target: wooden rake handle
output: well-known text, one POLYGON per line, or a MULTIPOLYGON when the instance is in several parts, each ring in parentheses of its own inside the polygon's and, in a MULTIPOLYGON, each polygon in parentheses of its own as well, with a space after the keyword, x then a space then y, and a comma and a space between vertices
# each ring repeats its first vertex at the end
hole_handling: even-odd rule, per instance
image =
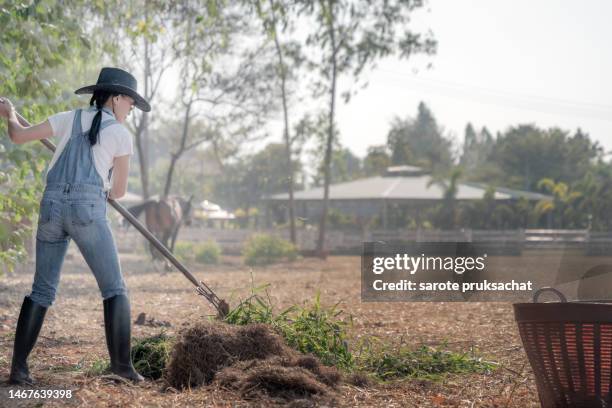
MULTIPOLYGON (((198 281, 192 273, 136 218, 118 202, 108 197, 107 202, 126 219, 158 250, 195 286, 197 293, 205 298, 214 306, 218 313, 218 317, 223 318, 229 313, 229 306, 224 300, 219 298, 208 285, 201 281, 198 281)), ((50 141, 46 139, 42 139, 39 141, 52 151, 55 152, 56 146, 50 141)), ((23 126, 32 126, 23 116, 18 113, 16 113, 17 118, 23 126)))

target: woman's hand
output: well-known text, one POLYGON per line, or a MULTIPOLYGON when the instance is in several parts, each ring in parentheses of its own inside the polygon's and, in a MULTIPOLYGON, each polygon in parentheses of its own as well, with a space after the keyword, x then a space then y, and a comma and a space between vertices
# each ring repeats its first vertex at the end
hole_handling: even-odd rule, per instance
POLYGON ((48 120, 33 126, 26 126, 28 122, 21 123, 10 100, 0 96, 0 117, 7 118, 9 138, 14 142, 12 143, 21 144, 31 141, 44 139, 53 136, 53 130, 48 120))
POLYGON ((7 119, 9 118, 14 110, 13 104, 11 102, 8 98, 0 97, 0 117, 7 119))

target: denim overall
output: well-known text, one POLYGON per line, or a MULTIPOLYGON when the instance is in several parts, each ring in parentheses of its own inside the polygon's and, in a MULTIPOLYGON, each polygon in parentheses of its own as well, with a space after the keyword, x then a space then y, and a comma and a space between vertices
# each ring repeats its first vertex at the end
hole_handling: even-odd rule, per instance
MULTIPOLYGON (((71 237, 75 242, 95 277, 104 300, 120 294, 127 295, 127 291, 122 275, 115 243, 106 214, 107 204, 107 194, 103 188, 103 181, 95 168, 92 149, 87 136, 89 131, 83 133, 81 123, 81 109, 75 115, 70 138, 55 164, 48 173, 46 187, 41 201, 36 241, 36 270, 30 299, 40 305, 47 307, 53 303, 59 282, 62 265, 71 237)), ((100 130, 117 123, 113 118, 101 123, 100 130)), ((114 116, 109 110, 104 110, 114 116)))

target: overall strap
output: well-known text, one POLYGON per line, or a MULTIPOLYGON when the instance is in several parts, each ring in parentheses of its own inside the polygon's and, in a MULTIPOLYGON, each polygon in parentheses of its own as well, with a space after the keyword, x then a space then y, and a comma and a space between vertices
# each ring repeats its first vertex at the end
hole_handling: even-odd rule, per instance
POLYGON ((82 134, 82 130, 81 117, 82 109, 77 109, 74 117, 71 136, 73 137, 77 135, 81 135, 82 134))
POLYGON ((120 123, 116 120, 114 119, 110 119, 101 123, 100 126, 99 130, 101 131, 106 128, 110 126, 115 124, 119 124, 120 123))

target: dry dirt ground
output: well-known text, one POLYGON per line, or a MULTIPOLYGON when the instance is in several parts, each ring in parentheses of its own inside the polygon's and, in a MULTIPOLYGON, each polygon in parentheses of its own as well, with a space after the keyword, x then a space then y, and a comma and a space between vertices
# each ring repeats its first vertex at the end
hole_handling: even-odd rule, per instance
MULTIPOLYGON (((364 388, 343 384, 338 390, 333 406, 394 407, 530 407, 539 405, 532 374, 521 344, 510 303, 361 303, 360 298, 360 257, 331 257, 326 261, 308 258, 269 267, 251 268, 244 266, 239 257, 224 257, 220 266, 189 265, 196 276, 210 284, 220 296, 234 302, 249 292, 251 285, 270 284, 269 292, 278 309, 311 300, 319 290, 322 302, 329 305, 341 301, 341 309, 353 316, 352 337, 375 336, 386 342, 404 341, 416 346, 446 343, 448 348, 465 351, 474 349, 487 360, 499 363, 499 368, 490 374, 450 375, 440 381, 408 380, 374 384, 364 388)), ((57 301, 48 314, 37 345, 30 359, 31 370, 40 383, 38 389, 72 389, 72 398, 59 400, 27 400, 9 399, 9 391, 18 389, 4 383, 8 376, 15 327, 20 305, 31 284, 33 266, 20 273, 2 277, 0 282, 0 406, 75 406, 184 407, 201 406, 223 407, 271 405, 274 401, 244 401, 231 392, 211 385, 181 392, 165 388, 163 382, 147 382, 143 385, 118 384, 103 376, 87 374, 92 364, 107 357, 103 325, 102 303, 94 278, 72 243, 63 270, 57 301)), ((141 244, 120 245, 123 272, 130 291, 133 320, 141 312, 157 320, 171 322, 172 327, 165 329, 173 335, 182 327, 213 313, 206 301, 195 294, 189 282, 176 270, 166 273, 153 267, 141 244), (129 254, 124 248, 132 246, 129 254)), ((134 325, 133 337, 157 335, 161 328, 134 325)), ((135 238, 117 234, 118 241, 135 238)))

